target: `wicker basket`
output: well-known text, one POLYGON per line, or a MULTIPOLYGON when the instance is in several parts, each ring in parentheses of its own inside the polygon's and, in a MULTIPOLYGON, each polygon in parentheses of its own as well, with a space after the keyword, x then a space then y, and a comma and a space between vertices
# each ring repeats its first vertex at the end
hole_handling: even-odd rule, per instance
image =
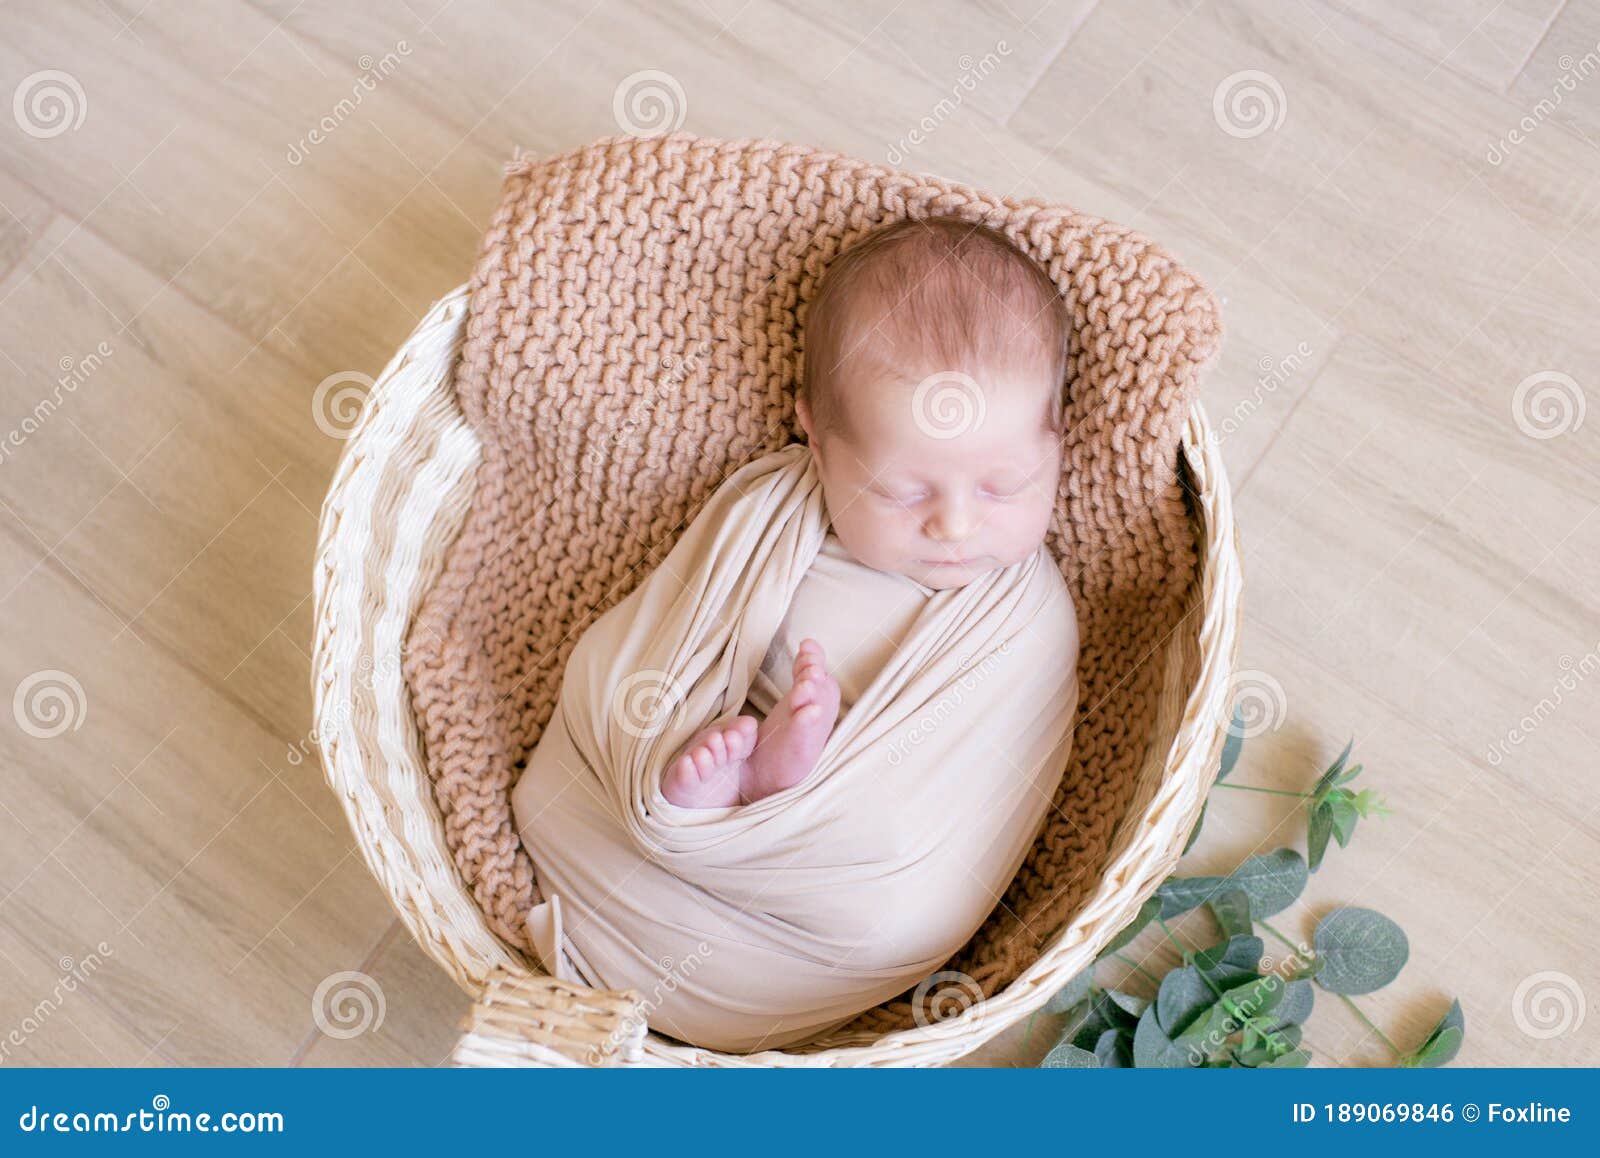
POLYGON ((1167 687, 1135 801, 1121 823, 1098 888, 1031 966, 1000 992, 946 1019, 878 1036, 859 1034, 819 1049, 724 1055, 646 1033, 637 994, 590 991, 543 977, 537 963, 493 934, 452 862, 399 663, 408 627, 469 507, 480 450, 451 392, 468 306, 465 286, 437 303, 379 377, 351 434, 323 507, 315 576, 316 627, 313 678, 316 724, 327 779, 344 807, 363 855, 417 941, 476 1001, 453 1059, 460 1065, 551 1065, 586 1064, 807 1066, 936 1065, 961 1057, 1037 1009, 1096 956, 1176 865, 1211 783, 1228 719, 1228 700, 1237 647, 1241 578, 1229 487, 1202 409, 1195 405, 1183 433, 1183 462, 1192 494, 1201 571, 1198 599, 1171 637, 1167 687))

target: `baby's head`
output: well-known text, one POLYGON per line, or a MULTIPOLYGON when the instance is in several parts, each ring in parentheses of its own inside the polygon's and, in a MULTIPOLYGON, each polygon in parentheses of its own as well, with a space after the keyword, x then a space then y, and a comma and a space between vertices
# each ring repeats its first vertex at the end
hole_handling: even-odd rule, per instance
POLYGON ((806 318, 804 376, 796 407, 817 463, 829 517, 842 546, 867 566, 907 575, 936 590, 961 586, 985 572, 1026 559, 1043 542, 1059 487, 1069 317, 1052 279, 1027 255, 997 231, 949 217, 898 221, 874 231, 840 255, 824 276, 806 318))

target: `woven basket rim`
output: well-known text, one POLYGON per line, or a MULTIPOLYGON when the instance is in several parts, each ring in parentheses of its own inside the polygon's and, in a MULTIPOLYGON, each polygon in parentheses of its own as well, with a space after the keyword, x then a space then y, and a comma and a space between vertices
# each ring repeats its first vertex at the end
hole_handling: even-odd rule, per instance
MULTIPOLYGON (((312 674, 315 726, 326 777, 344 809, 364 858, 419 945, 473 997, 481 996, 491 971, 539 975, 538 963, 493 935, 445 849, 443 823, 421 755, 421 739, 397 670, 388 671, 387 655, 370 655, 371 688, 358 687, 345 669, 371 640, 401 641, 393 622, 408 626, 426 581, 430 543, 406 538, 455 520, 430 542, 435 557, 449 544, 470 500, 477 441, 455 403, 450 380, 466 318, 466 285, 437 301, 375 382, 345 448, 323 505, 314 580, 316 616, 312 674), (372 525, 386 487, 405 498, 378 535, 372 525), (384 580, 375 592, 360 579, 368 571, 384 580)), ((1192 502, 1200 562, 1196 601, 1178 625, 1200 612, 1192 634, 1199 659, 1178 720, 1171 722, 1173 738, 1151 798, 1136 817, 1137 798, 1118 826, 1117 851, 1074 916, 1048 938, 1038 958, 995 994, 946 1019, 878 1035, 858 1031, 818 1047, 729 1055, 649 1033, 645 1043, 646 1064, 797 1066, 939 1064, 969 1052, 1035 1010, 1092 960, 1176 865, 1208 790, 1227 724, 1226 702, 1237 655, 1241 580, 1229 485, 1203 406, 1196 400, 1184 426, 1180 449, 1193 481, 1192 502), (1125 845, 1120 831, 1134 826, 1125 845)))

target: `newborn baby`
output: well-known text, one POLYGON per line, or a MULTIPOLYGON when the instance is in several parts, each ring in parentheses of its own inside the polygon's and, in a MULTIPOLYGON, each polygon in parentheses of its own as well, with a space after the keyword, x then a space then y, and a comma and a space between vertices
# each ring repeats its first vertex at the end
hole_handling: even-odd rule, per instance
POLYGON ((1044 540, 1059 487, 1068 323, 1065 307, 1048 275, 1002 235, 962 221, 935 218, 878 229, 834 260, 809 307, 798 418, 809 439, 751 460, 723 480, 666 556, 638 586, 587 628, 568 657, 557 705, 511 797, 541 899, 527 915, 528 938, 549 973, 594 987, 640 992, 651 1028, 708 1048, 745 1052, 803 1041, 913 987, 944 966, 992 912, 1040 832, 1067 762, 1077 702, 1078 633, 1071 597, 1044 540))
MULTIPOLYGON (((796 407, 820 476, 832 531, 813 569, 826 568, 826 576, 807 575, 742 714, 701 731, 664 772, 662 794, 680 807, 707 808, 753 802, 798 783, 812 770, 841 708, 841 687, 823 644, 807 636, 786 655, 783 642, 806 630, 805 596, 819 599, 872 597, 886 616, 908 614, 931 592, 964 585, 982 573, 1019 562, 1042 547, 1059 485, 1067 328, 1066 310, 1049 276, 1000 234, 951 217, 895 222, 870 234, 835 261, 809 311, 805 380, 796 407), (780 699, 772 694, 786 661, 792 666, 792 686, 780 699), (823 594, 806 588, 826 582, 823 594)), ((848 684, 862 685, 881 664, 880 639, 842 640, 848 684)), ((1064 581, 1058 598, 1071 607, 1064 581)))

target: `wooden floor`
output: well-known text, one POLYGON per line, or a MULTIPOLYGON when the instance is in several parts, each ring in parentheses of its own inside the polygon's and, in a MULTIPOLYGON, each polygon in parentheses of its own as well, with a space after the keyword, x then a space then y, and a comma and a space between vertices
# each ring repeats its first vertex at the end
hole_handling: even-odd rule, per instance
MULTIPOLYGON (((1594 786, 1600 730, 1600 416, 1582 412, 1600 377, 1600 0, 1141 0, 594 3, 415 0, 192 5, 170 0, 84 0, 0 8, 0 97, 12 96, 0 146, 0 695, 15 697, 0 732, 0 1061, 9 1064, 440 1064, 468 1003, 399 927, 322 782, 309 735, 309 589, 318 505, 341 448, 339 416, 312 400, 330 376, 376 374, 431 301, 464 279, 511 151, 554 152, 618 131, 633 87, 667 92, 667 119, 707 136, 789 138, 1091 211, 1147 231, 1199 270, 1225 303, 1227 350, 1204 395, 1236 492, 1247 576, 1241 688, 1269 708, 1233 779, 1273 788, 1304 788, 1349 738, 1394 815, 1362 824, 1349 851, 1334 849, 1303 900, 1273 923, 1298 938, 1340 903, 1379 908, 1410 934, 1410 963, 1394 985, 1358 1003, 1385 1033, 1407 1047, 1459 996, 1469 1028, 1460 1064, 1600 1064, 1596 914, 1600 827, 1594 786), (353 1037, 323 1033, 311 1013, 319 985, 347 970, 368 974, 384 1018, 353 1037)), ((1216 871, 1304 833, 1292 799, 1221 789, 1185 871, 1216 871)), ((1388 1050, 1350 1010, 1323 995, 1306 1035, 1320 1065, 1384 1064, 1388 1050)), ((1047 1018, 979 1054, 999 1064, 1036 1061, 1052 1025, 1047 1018)), ((1135 954, 1170 960, 1148 935, 1135 954)))

